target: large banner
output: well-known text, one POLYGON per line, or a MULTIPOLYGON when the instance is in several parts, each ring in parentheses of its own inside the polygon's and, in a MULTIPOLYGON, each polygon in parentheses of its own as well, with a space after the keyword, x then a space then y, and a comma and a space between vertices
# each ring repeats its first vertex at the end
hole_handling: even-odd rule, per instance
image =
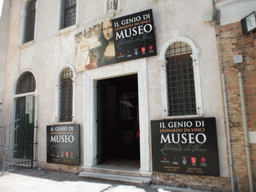
POLYGON ((95 68, 115 63, 147 57, 157 55, 156 47, 154 27, 152 10, 147 10, 142 12, 137 13, 123 17, 111 20, 105 21, 94 26, 75 35, 75 40, 76 68, 77 72, 95 68))
POLYGON ((47 162, 54 163, 64 164, 75 165, 80 165, 80 126, 77 124, 69 124, 65 125, 53 125, 47 126, 47 162))
POLYGON ((151 121, 152 133, 152 145, 153 167, 153 171, 160 172, 164 172, 184 174, 201 175, 219 176, 219 163, 216 130, 216 122, 215 118, 202 118, 198 119, 183 119, 151 121))

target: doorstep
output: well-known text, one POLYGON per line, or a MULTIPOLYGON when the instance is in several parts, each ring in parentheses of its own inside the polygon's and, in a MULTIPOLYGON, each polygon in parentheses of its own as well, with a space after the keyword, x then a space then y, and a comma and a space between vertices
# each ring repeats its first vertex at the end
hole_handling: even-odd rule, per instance
POLYGON ((132 171, 113 169, 106 169, 94 167, 90 168, 83 168, 83 172, 82 170, 79 174, 79 177, 83 177, 97 179, 105 180, 110 181, 116 181, 134 184, 144 184, 149 185, 152 179, 151 178, 151 173, 146 173, 138 171, 132 171))

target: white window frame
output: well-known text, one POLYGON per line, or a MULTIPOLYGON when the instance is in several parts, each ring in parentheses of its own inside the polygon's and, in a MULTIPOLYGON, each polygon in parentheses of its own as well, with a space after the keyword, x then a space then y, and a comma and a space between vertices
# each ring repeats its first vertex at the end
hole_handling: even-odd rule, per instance
POLYGON ((105 10, 107 15, 113 18, 114 16, 114 14, 116 14, 120 13, 121 9, 120 3, 121 5, 121 0, 117 0, 118 2, 118 6, 116 10, 109 10, 108 7, 109 6, 108 3, 109 0, 105 0, 105 10))
POLYGON ((191 40, 185 37, 178 36, 170 39, 164 44, 161 50, 159 58, 159 62, 162 64, 161 73, 162 95, 162 107, 163 105, 162 114, 162 118, 164 119, 185 118, 201 117, 203 114, 202 98, 201 85, 200 76, 199 61, 199 57, 200 49, 196 47, 194 42, 191 40), (168 93, 166 67, 167 69, 167 62, 165 56, 166 51, 171 44, 175 43, 177 42, 182 42, 186 43, 190 46, 192 50, 192 54, 190 55, 192 59, 193 68, 194 76, 195 89, 196 103, 196 108, 197 114, 195 115, 173 116, 169 116, 168 111, 168 93))
POLYGON ((62 1, 64 0, 58 0, 57 3, 57 30, 59 34, 64 33, 71 30, 76 29, 78 24, 78 14, 79 4, 79 0, 76 0, 76 20, 75 24, 74 24, 70 26, 65 28, 61 28, 62 23, 60 22, 62 22, 61 18, 62 12, 62 1))
POLYGON ((54 120, 55 124, 75 123, 76 119, 75 118, 75 102, 76 84, 76 79, 77 75, 74 67, 72 66, 74 65, 66 64, 60 68, 58 72, 58 76, 56 77, 55 84, 55 99, 53 100, 57 101, 55 103, 55 115, 54 120), (72 80, 73 82, 73 90, 72 95, 73 93, 72 100, 72 121, 68 122, 60 122, 60 118, 59 120, 60 114, 60 110, 59 106, 60 100, 60 76, 63 71, 66 68, 68 68, 72 70, 73 74, 72 80))
POLYGON ((31 45, 36 41, 37 27, 36 28, 37 22, 37 10, 39 5, 38 0, 36 1, 35 10, 36 8, 35 15, 34 32, 34 36, 33 40, 26 42, 24 42, 24 33, 26 29, 25 30, 26 16, 27 4, 29 0, 24 0, 23 4, 23 8, 21 12, 21 26, 20 43, 20 48, 25 48, 31 45))

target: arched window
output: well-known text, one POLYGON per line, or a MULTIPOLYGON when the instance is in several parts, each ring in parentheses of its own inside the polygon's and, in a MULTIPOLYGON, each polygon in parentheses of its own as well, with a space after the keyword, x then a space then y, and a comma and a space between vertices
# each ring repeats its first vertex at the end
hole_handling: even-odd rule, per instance
POLYGON ((60 75, 59 94, 59 121, 62 122, 71 122, 72 120, 72 116, 73 98, 73 71, 69 68, 64 68, 60 75))
POLYGON ((36 88, 35 79, 32 73, 30 72, 26 72, 19 78, 16 88, 16 94, 19 94, 24 93, 31 92, 35 91, 36 88))
POLYGON ((34 40, 34 34, 35 22, 36 4, 36 0, 29 0, 26 5, 25 10, 25 15, 24 28, 23 43, 25 43, 34 40))
POLYGON ((194 71, 193 70, 193 61, 191 57, 192 51, 191 47, 187 43, 181 42, 176 42, 171 44, 168 48, 166 52, 165 57, 167 61, 166 73, 167 79, 167 84, 168 106, 168 110, 169 116, 192 115, 196 115, 197 113, 195 93, 194 71))
POLYGON ((61 7, 61 29, 68 27, 72 25, 76 24, 76 0, 62 0, 61 7))

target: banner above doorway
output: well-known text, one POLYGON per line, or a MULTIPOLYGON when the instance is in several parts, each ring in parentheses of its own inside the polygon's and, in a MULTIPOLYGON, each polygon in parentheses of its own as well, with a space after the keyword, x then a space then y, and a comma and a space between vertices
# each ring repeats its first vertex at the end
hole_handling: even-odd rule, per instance
POLYGON ((76 68, 77 72, 79 72, 107 65, 146 57, 154 56, 157 55, 156 48, 155 36, 152 10, 147 10, 145 11, 122 17, 111 20, 105 21, 79 33, 75 35, 75 46, 76 64, 76 68))

